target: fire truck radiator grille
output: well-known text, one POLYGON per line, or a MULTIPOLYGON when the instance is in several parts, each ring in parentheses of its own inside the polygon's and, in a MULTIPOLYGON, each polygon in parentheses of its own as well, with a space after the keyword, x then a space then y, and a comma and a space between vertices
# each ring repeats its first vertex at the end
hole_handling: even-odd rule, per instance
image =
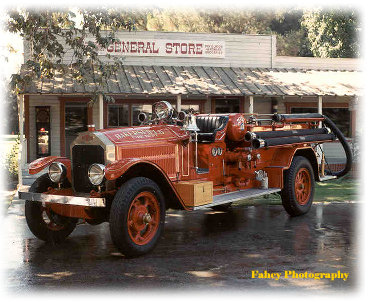
POLYGON ((77 192, 82 192, 87 193, 96 188, 90 183, 88 177, 88 169, 91 164, 96 163, 104 164, 104 150, 101 146, 91 145, 75 145, 72 150, 72 162, 73 184, 74 190, 77 192))

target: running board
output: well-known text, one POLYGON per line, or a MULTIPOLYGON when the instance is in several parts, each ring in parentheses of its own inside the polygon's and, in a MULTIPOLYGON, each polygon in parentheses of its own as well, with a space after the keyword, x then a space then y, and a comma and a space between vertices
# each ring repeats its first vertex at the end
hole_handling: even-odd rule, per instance
POLYGON ((234 202, 246 199, 251 198, 257 197, 274 193, 281 191, 281 189, 279 188, 270 188, 268 189, 250 189, 242 190, 234 192, 221 194, 222 195, 217 195, 213 197, 213 202, 209 204, 194 207, 193 210, 197 210, 204 209, 232 202, 234 202))
POLYGON ((320 176, 319 174, 319 181, 321 182, 330 180, 335 179, 338 177, 332 175, 328 175, 320 176))

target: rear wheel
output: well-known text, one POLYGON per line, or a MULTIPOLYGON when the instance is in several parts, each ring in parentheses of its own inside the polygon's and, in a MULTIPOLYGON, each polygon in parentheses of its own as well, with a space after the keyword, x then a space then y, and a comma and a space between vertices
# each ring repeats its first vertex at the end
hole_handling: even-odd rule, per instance
MULTIPOLYGON (((42 205, 42 203, 33 201, 25 201, 25 215, 28 226, 32 233, 38 238, 44 241, 57 243, 62 241, 72 233, 76 226, 77 219, 61 216, 55 213, 47 206, 42 205)), ((44 174, 37 179, 32 185, 29 191, 36 193, 42 193, 47 191, 48 187, 52 187, 54 184, 50 180, 47 174, 44 174)))
POLYGON ((117 247, 125 256, 130 257, 140 256, 152 250, 157 243, 164 228, 165 214, 165 204, 163 195, 157 184, 148 178, 140 177, 136 177, 126 182, 119 190, 115 196, 111 207, 110 216, 110 229, 112 240, 117 247))
POLYGON ((314 188, 315 186, 313 170, 311 165, 309 161, 304 157, 300 156, 296 156, 293 160, 289 169, 285 172, 284 177, 284 187, 281 192, 282 203, 286 211, 292 216, 297 216, 302 215, 308 212, 312 204, 314 193, 314 188))

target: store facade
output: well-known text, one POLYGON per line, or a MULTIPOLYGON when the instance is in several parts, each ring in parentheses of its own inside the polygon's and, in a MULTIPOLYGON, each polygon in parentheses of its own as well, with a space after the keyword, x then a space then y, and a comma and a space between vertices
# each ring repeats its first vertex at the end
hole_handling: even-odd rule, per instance
MULTIPOLYGON (((334 119, 348 138, 356 135, 356 107, 360 91, 360 80, 359 61, 354 59, 329 59, 282 57, 276 56, 276 36, 259 35, 174 33, 160 32, 122 32, 117 35, 120 41, 98 51, 107 64, 112 63, 107 54, 121 58, 122 63, 116 74, 104 84, 104 93, 113 97, 115 103, 105 103, 101 94, 96 102, 90 102, 96 84, 92 73, 84 85, 74 82, 71 77, 58 75, 51 81, 34 81, 19 97, 22 150, 21 164, 24 169, 29 162, 41 157, 51 155, 70 156, 69 146, 78 133, 87 130, 87 125, 94 124, 97 129, 138 125, 137 116, 140 111, 151 113, 151 105, 158 100, 168 100, 178 110, 192 109, 201 113, 228 113, 232 112, 255 113, 288 113, 321 112, 334 119)), ((25 43, 25 61, 29 56, 29 50, 25 43)), ((66 63, 73 59, 68 52, 65 58, 66 63)))

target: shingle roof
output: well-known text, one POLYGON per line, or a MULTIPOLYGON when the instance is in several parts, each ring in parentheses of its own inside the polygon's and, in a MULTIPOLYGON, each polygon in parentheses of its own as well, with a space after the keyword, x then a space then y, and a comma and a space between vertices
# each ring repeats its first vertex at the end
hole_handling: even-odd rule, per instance
MULTIPOLYGON (((312 95, 325 95, 352 96, 361 94, 361 72, 355 71, 338 71, 266 68, 215 67, 191 66, 134 66, 122 65, 114 75, 103 86, 104 92, 110 94, 138 94, 161 95, 167 94, 202 95, 267 95, 271 96, 312 95)), ((93 73, 86 76, 86 83, 80 84, 73 79, 70 74, 62 75, 57 73, 52 80, 35 80, 25 88, 24 94, 88 94, 94 92, 97 86, 93 73)))

